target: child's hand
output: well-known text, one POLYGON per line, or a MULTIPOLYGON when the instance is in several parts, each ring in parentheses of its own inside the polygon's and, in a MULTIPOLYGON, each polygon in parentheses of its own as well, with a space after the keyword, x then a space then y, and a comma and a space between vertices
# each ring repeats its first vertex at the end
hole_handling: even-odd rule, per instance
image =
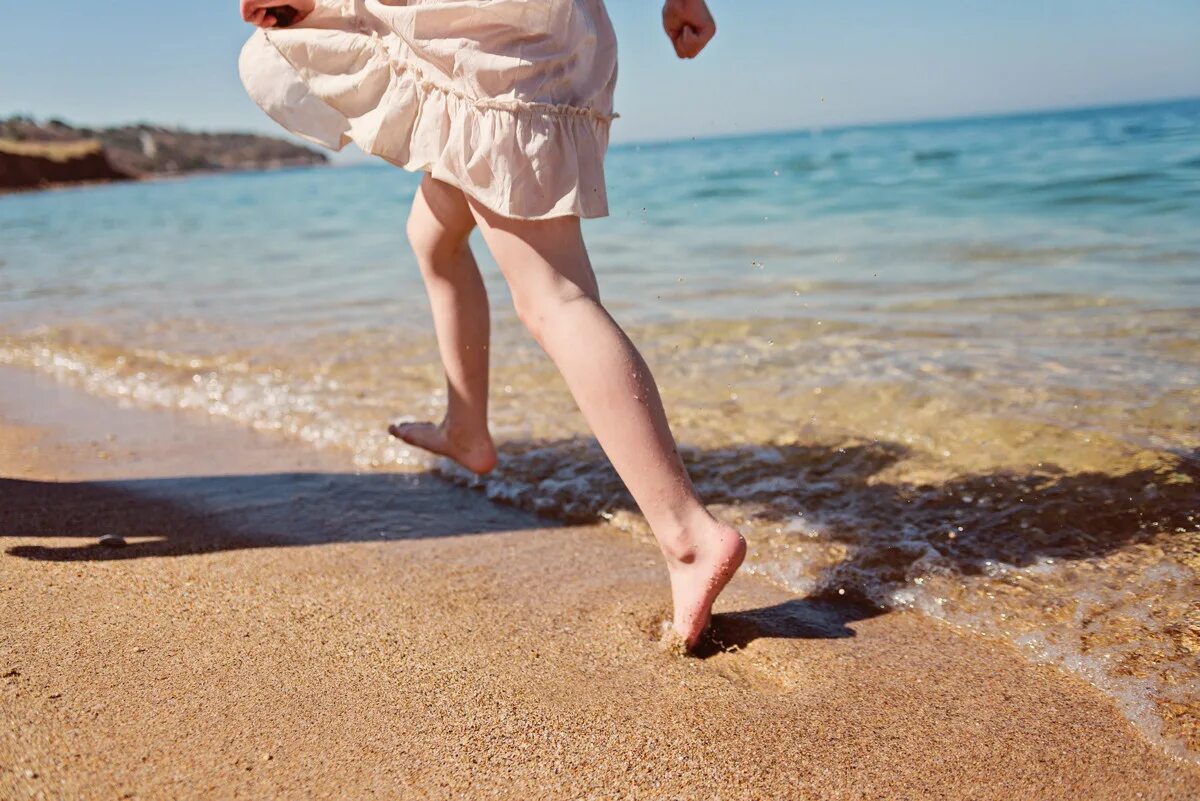
POLYGON ((715 22, 704 0, 666 0, 662 11, 664 29, 672 42, 678 57, 687 59, 695 58, 717 32, 715 22))
POLYGON ((286 27, 300 21, 312 13, 315 7, 315 0, 240 0, 241 17, 246 21, 261 28, 286 27))

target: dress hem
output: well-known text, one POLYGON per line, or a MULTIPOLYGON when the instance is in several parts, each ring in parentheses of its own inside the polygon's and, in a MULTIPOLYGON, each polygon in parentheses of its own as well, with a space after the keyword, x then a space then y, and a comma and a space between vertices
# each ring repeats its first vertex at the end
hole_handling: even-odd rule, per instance
POLYGON ((363 151, 411 172, 423 172, 454 186, 490 210, 507 218, 535 220, 571 216, 597 218, 609 215, 602 171, 609 126, 615 115, 582 106, 472 97, 427 78, 416 66, 396 57, 377 34, 319 31, 324 43, 354 53, 353 70, 331 75, 298 63, 312 52, 301 28, 256 32, 244 46, 239 66, 243 81, 253 100, 281 126, 313 143, 339 152, 351 140, 363 151), (373 87, 375 102, 365 109, 341 100, 346 88, 373 87))

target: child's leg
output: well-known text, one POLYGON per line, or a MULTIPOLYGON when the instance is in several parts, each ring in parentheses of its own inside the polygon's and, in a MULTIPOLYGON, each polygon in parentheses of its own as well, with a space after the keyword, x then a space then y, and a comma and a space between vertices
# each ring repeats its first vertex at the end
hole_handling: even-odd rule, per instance
POLYGON ((677 451, 653 377, 636 348, 599 302, 597 285, 581 235, 578 217, 567 217, 541 221, 523 221, 504 218, 468 200, 489 247, 509 283, 517 313, 559 369, 599 442, 645 515, 668 562, 675 610, 674 628, 692 646, 708 624, 712 603, 741 564, 746 545, 738 532, 714 519, 700 502, 677 451))
POLYGON ((475 223, 461 191, 426 175, 417 193, 407 225, 408 235, 423 276, 431 305, 439 348, 447 380, 448 406, 443 423, 408 423, 388 428, 393 435, 413 445, 449 457, 476 473, 484 473, 495 467, 496 455, 487 424, 489 353, 489 309, 485 286, 467 240, 475 223))

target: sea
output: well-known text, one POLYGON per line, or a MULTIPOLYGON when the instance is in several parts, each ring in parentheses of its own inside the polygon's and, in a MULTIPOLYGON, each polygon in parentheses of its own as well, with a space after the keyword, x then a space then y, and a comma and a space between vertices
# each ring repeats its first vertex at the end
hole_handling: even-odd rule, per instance
MULTIPOLYGON (((799 596, 847 596, 886 610, 912 610, 978 636, 1006 640, 1029 657, 1072 672, 1107 693, 1144 736, 1181 760, 1200 761, 1200 99, 1152 104, 614 146, 607 161, 612 216, 583 225, 606 305, 647 356, 690 471, 713 512, 742 529, 751 544, 747 568, 799 596)), ((592 438, 554 368, 517 321, 499 271, 474 239, 494 308, 492 422, 502 461, 493 476, 477 481, 392 439, 384 429, 395 419, 438 419, 446 396, 422 284, 403 231, 417 177, 379 162, 350 166, 217 175, 0 197, 0 363, 35 370, 94 393, 142 406, 189 410, 346 454, 361 471, 436 471, 496 500, 566 522, 601 521, 644 539, 647 528, 592 438)))

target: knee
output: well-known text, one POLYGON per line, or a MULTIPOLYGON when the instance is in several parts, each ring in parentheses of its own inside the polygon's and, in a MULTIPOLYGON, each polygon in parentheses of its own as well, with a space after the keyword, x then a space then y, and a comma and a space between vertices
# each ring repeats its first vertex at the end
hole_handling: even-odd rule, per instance
POLYGON ((540 341, 540 334, 541 326, 539 322, 541 314, 538 305, 532 297, 513 293, 513 307, 518 319, 535 338, 540 341))
POLYGON ((539 344, 544 346, 547 334, 557 321, 574 306, 580 302, 589 303, 593 300, 584 292, 573 285, 532 292, 514 293, 513 302, 517 317, 539 344))
POLYGON ((406 226, 407 237, 414 254, 423 272, 437 272, 439 265, 445 264, 448 259, 458 254, 466 244, 470 229, 460 230, 451 230, 442 225, 435 219, 415 209, 409 215, 406 226))
POLYGON ((460 255, 467 246, 468 238, 476 223, 465 197, 460 190, 426 176, 423 180, 414 200, 406 225, 407 236, 423 272, 436 274, 456 261, 455 257, 460 255))
POLYGON ((514 297, 513 301, 514 309, 519 320, 530 333, 539 345, 544 345, 544 335, 546 314, 549 310, 544 302, 536 300, 532 298, 514 297))

